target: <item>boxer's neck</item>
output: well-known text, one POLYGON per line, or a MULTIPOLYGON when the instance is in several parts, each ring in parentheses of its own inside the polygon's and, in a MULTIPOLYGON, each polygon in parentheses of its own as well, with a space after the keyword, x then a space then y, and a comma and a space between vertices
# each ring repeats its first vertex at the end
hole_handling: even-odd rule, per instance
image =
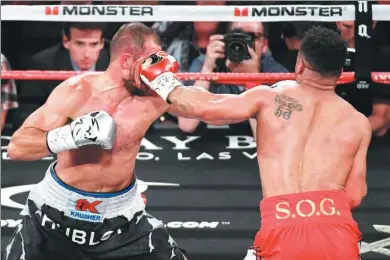
POLYGON ((332 77, 327 78, 320 75, 316 72, 308 69, 304 69, 306 70, 300 75, 298 76, 296 81, 301 85, 307 86, 313 89, 334 91, 337 81, 332 77))
POLYGON ((335 93, 334 92, 335 88, 334 86, 326 85, 319 84, 310 80, 303 80, 301 81, 297 81, 300 86, 305 87, 314 91, 319 91, 317 90, 324 91, 335 93))
POLYGON ((110 88, 125 88, 122 72, 122 68, 118 65, 120 64, 110 64, 106 71, 102 74, 102 79, 107 81, 108 85, 109 83, 110 88))
POLYGON ((120 82, 116 80, 111 75, 106 72, 104 72, 104 73, 98 76, 97 81, 98 83, 94 85, 95 92, 96 91, 100 93, 106 92, 111 90, 121 88, 123 84, 120 82))

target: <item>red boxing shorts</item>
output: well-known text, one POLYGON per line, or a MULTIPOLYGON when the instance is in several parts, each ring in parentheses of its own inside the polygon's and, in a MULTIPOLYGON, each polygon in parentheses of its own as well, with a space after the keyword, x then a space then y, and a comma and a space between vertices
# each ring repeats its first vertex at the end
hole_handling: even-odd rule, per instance
POLYGON ((245 260, 325 260, 355 260, 360 259, 359 248, 359 243, 362 235, 358 228, 358 224, 354 220, 351 213, 346 193, 343 191, 317 191, 276 196, 263 199, 260 204, 261 218, 261 228, 256 236, 254 244, 249 250, 245 260))

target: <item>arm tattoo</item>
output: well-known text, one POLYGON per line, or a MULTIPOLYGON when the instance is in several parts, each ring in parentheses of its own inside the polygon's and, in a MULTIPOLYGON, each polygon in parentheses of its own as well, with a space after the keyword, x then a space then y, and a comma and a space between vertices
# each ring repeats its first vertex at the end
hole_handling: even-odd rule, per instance
POLYGON ((185 105, 181 104, 179 105, 180 109, 181 109, 186 112, 188 111, 188 110, 185 105))
POLYGON ((173 104, 178 106, 179 108, 185 112, 188 112, 188 108, 184 104, 180 102, 180 97, 184 89, 180 88, 177 88, 169 97, 169 101, 173 104))
POLYGON ((298 112, 303 110, 303 106, 299 103, 299 101, 291 97, 282 94, 275 96, 275 102, 278 106, 275 112, 275 116, 277 117, 281 117, 282 116, 285 120, 289 120, 293 111, 298 111, 298 112))

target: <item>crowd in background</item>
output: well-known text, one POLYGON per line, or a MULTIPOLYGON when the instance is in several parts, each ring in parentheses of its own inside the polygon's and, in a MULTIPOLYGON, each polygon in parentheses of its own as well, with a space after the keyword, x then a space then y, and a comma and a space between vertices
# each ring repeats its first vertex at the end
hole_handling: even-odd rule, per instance
MULTIPOLYGON (((204 72, 269 73, 294 72, 296 59, 304 33, 312 26, 320 24, 338 31, 347 42, 351 59, 346 61, 345 71, 353 71, 354 39, 354 21, 345 21, 336 23, 288 22, 263 23, 259 22, 161 22, 147 23, 161 38, 164 50, 175 57, 179 63, 181 72, 204 72), (248 57, 242 61, 229 60, 225 52, 226 35, 233 32, 243 32, 251 37, 253 44, 248 50, 248 57)), ((38 22, 34 21, 24 22, 3 21, 1 30, 2 40, 1 61, 3 70, 60 70, 83 71, 102 71, 107 68, 110 58, 109 47, 111 38, 123 23, 112 22, 108 23, 82 23, 38 22)), ((1 127, 11 132, 17 129, 30 114, 45 102, 47 98, 60 81, 27 81, 2 80, 1 98, 2 102, 2 118, 1 127)), ((384 136, 390 126, 390 100, 388 96, 369 96, 360 94, 357 88, 352 83, 337 87, 336 92, 369 118, 374 135, 384 136)), ((373 52, 373 71, 390 72, 390 22, 373 22, 372 48, 373 52)), ((8 1, 1 4, 122 4, 129 5, 138 4, 177 4, 177 2, 148 1, 36 1, 8 1)), ((200 86, 214 93, 240 94, 245 91, 245 86, 226 84, 218 84, 210 81, 196 80, 184 84, 200 86)), ((205 125, 198 120, 174 117, 166 114, 158 123, 171 124, 177 125, 183 132, 193 132, 205 125)), ((241 2, 209 1, 180 2, 189 5, 241 5, 246 3, 241 2)), ((288 4, 296 4, 298 2, 260 1, 248 3, 251 5, 288 4)), ((245 122, 250 130, 255 133, 256 120, 245 122)), ((329 1, 317 2, 313 4, 333 4, 329 1)), ((311 4, 300 0, 299 4, 311 4)), ((337 4, 343 4, 338 1, 333 1, 337 4)), ((382 87, 390 89, 390 85, 382 87)))

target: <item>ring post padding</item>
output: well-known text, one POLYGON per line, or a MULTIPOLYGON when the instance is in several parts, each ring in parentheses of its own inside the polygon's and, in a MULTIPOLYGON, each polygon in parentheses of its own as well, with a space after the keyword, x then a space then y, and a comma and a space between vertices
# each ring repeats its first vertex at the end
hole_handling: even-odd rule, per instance
POLYGON ((369 95, 370 93, 371 73, 373 65, 372 33, 373 33, 372 24, 372 6, 371 2, 367 1, 355 1, 356 7, 355 12, 356 10, 355 35, 355 53, 354 68, 356 83, 356 87, 360 91, 368 92, 365 94, 369 95))

